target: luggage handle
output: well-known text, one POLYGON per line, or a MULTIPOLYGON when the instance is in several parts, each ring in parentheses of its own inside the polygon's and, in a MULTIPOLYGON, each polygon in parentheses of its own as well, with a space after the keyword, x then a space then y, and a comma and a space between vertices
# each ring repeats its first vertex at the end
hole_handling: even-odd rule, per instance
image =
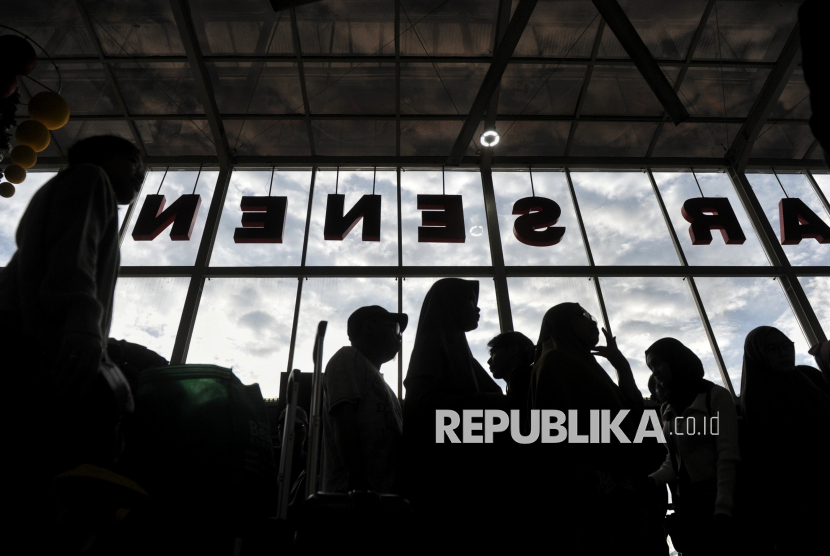
POLYGON ((310 439, 310 448, 307 455, 306 499, 317 492, 318 487, 321 453, 322 427, 321 419, 322 407, 322 397, 323 383, 322 379, 323 353, 323 345, 328 321, 319 321, 313 351, 314 368, 312 382, 311 410, 309 431, 310 439))

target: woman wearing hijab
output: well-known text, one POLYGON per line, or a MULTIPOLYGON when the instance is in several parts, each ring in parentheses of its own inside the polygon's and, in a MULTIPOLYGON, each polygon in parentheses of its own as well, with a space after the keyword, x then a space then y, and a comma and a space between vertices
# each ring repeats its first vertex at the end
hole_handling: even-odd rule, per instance
POLYGON ((433 533, 442 546, 452 543, 469 548, 470 542, 477 540, 476 520, 489 496, 491 503, 496 481, 488 461, 494 454, 494 445, 436 443, 436 409, 450 409, 460 413, 465 409, 510 409, 511 403, 491 377, 472 356, 465 333, 478 327, 479 314, 478 303, 479 282, 454 278, 438 280, 427 293, 421 311, 413 349, 405 381, 406 395, 404 403, 404 441, 406 446, 409 484, 408 493, 417 516, 422 521, 420 530, 433 533))
POLYGON ((735 549, 732 517, 734 513, 737 470, 740 458, 737 414, 732 396, 726 389, 704 379, 704 365, 694 352, 674 338, 662 338, 646 350, 646 362, 657 384, 657 393, 664 401, 661 410, 668 453, 662 466, 650 476, 656 485, 664 490, 666 484, 671 485, 675 510, 668 527, 674 546, 685 555, 733 554, 735 549))
MULTIPOLYGON (((540 446, 539 465, 534 474, 539 480, 539 486, 558 502, 552 510, 554 521, 561 524, 559 538, 567 552, 581 554, 640 553, 646 524, 645 510, 634 491, 633 482, 640 454, 635 445, 618 443, 613 435, 611 444, 544 444, 540 446), (608 533, 598 535, 593 527, 608 533)), ((620 427, 629 439, 634 439, 644 406, 643 397, 636 385, 629 364, 616 345, 615 339, 604 330, 608 346, 598 346, 599 330, 595 319, 577 303, 562 303, 548 310, 544 317, 538 342, 536 360, 531 375, 531 409, 556 409, 568 416, 568 429, 573 425, 570 411, 576 411, 579 433, 588 434, 591 410, 609 410, 613 420, 622 409, 630 411, 620 427), (607 358, 618 372, 618 386, 595 359, 595 354, 607 358)), ((539 528, 546 526, 540 521, 539 528)))
POLYGON ((794 343, 776 328, 762 326, 750 332, 745 340, 741 398, 741 406, 749 437, 747 445, 747 459, 753 471, 751 480, 758 512, 753 524, 758 532, 769 536, 779 555, 826 553, 825 530, 829 519, 830 479, 826 471, 828 428, 830 424, 830 396, 805 373, 803 367, 796 367, 794 343), (806 472, 814 464, 821 470, 817 473, 806 472))

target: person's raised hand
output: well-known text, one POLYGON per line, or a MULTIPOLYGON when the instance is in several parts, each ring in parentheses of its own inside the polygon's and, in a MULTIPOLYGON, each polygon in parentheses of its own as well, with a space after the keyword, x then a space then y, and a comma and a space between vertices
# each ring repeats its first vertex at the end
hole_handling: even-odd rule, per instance
POLYGON ((607 359, 615 369, 630 368, 630 364, 618 348, 616 341, 616 337, 611 336, 609 332, 604 328, 602 328, 603 335, 605 336, 606 342, 606 346, 596 346, 592 351, 593 355, 598 355, 607 359))
POLYGON ((69 389, 78 391, 83 390, 89 386, 97 373, 98 367, 103 351, 102 341, 97 336, 83 333, 67 333, 62 338, 58 353, 51 370, 52 383, 57 390, 61 391, 69 389))

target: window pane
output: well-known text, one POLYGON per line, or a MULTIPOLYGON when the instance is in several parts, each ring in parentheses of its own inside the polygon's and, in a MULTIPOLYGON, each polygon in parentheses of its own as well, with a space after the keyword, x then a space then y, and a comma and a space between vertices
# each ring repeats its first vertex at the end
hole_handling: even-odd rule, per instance
POLYGON ((804 289, 810 303, 824 331, 825 335, 830 335, 830 277, 798 277, 801 284, 804 289))
MULTIPOLYGON (((785 196, 785 190, 788 197, 798 198, 814 212, 826 224, 830 225, 830 217, 805 176, 800 174, 778 174, 778 179, 772 174, 747 174, 748 179, 779 242, 781 242, 779 210, 779 203, 785 196)), ((812 238, 805 238, 797 245, 781 245, 790 263, 794 265, 825 265, 830 264, 830 244, 819 244, 817 240, 812 238)))
POLYGON ((675 231, 689 265, 765 265, 769 264, 749 219, 727 175, 719 173, 696 173, 703 194, 708 197, 724 197, 728 199, 747 240, 742 244, 727 245, 718 230, 712 230, 712 242, 707 245, 692 245, 690 233, 690 223, 684 219, 681 212, 684 202, 689 199, 700 197, 700 191, 691 172, 675 173, 653 173, 675 231))
POLYGON ((124 340, 145 346, 169 360, 172 354, 174 345, 189 284, 189 278, 165 278, 118 278, 116 285, 113 306, 113 319, 110 331, 110 337, 124 340))
MULTIPOLYGON (((618 346, 631 365, 638 386, 645 396, 650 396, 647 385, 651 373, 645 362, 645 350, 660 338, 672 337, 680 341, 701 358, 705 371, 705 378, 719 385, 723 383, 690 290, 685 280, 681 278, 602 278, 600 282, 612 330, 617 339, 618 346)), ((601 336, 599 345, 605 345, 605 339, 601 336)))
POLYGON ((594 260, 597 265, 678 265, 679 261, 675 252, 667 229, 646 173, 600 173, 576 172, 571 174, 594 260))
POLYGON ((536 195, 554 200, 560 206, 562 213, 555 226, 567 228, 559 243, 551 246, 540 247, 527 245, 516 239, 513 229, 517 217, 512 214, 514 203, 522 198, 532 196, 530 172, 493 172, 493 180, 505 265, 587 265, 588 261, 564 172, 533 172, 533 185, 536 195))
POLYGON ((808 346, 779 283, 775 278, 696 278, 695 281, 726 365, 736 393, 740 394, 744 342, 748 333, 759 326, 772 326, 777 328, 795 342, 797 364, 812 364, 812 357, 807 354, 808 346))
MULTIPOLYGON (((470 278, 479 281, 479 298, 478 305, 481 310, 478 328, 466 334, 473 357, 489 372, 487 361, 489 357, 489 349, 486 344, 500 332, 500 326, 496 301, 494 281, 489 278, 470 278)), ((403 309, 409 316, 409 323, 406 331, 403 335, 403 375, 405 379, 408 368, 417 330, 421 310, 425 296, 432 285, 440 279, 436 278, 405 278, 403 284, 403 309)), ((504 381, 497 381, 501 387, 505 387, 504 381)))
MULTIPOLYGON (((350 345, 347 333, 347 319, 357 309, 364 306, 378 305, 392 312, 397 312, 397 280, 393 278, 311 278, 304 280, 293 363, 293 367, 305 372, 313 372, 313 349, 318 323, 323 320, 328 321, 323 350, 323 371, 329 359, 342 347, 350 345)), ((380 370, 382 375, 393 391, 397 393, 398 371, 397 355, 396 358, 384 364, 380 370)), ((407 332, 412 327, 411 313, 407 332)))
POLYGON ((15 186, 15 194, 10 198, 0 198, 0 266, 6 266, 17 249, 15 236, 18 225, 31 199, 39 188, 57 174, 53 172, 28 172, 25 182, 15 186))
POLYGON ((271 170, 264 171, 234 171, 231 178, 210 262, 211 266, 300 266, 311 176, 311 171, 275 171, 273 175, 273 186, 271 182, 271 170), (235 228, 241 228, 242 212, 240 206, 242 196, 269 196, 269 188, 272 196, 287 196, 286 217, 282 243, 259 244, 255 243, 234 243, 235 228))
POLYGON ((482 188, 479 173, 467 171, 445 171, 446 195, 461 195, 463 199, 463 210, 465 226, 465 243, 418 243, 418 228, 422 222, 422 211, 417 209, 417 194, 442 195, 442 173, 438 171, 408 171, 401 174, 403 258, 403 265, 470 266, 490 266, 491 262, 482 188))
POLYGON ((381 196, 381 241, 362 241, 362 233, 365 219, 361 219, 342 241, 324 240, 324 227, 328 195, 336 192, 345 195, 344 214, 348 212, 363 196, 373 194, 373 171, 369 171, 340 171, 338 176, 336 171, 318 171, 315 182, 315 188, 309 237, 307 261, 307 265, 333 265, 385 266, 398 264, 397 241, 397 179, 395 171, 378 171, 374 189, 376 194, 381 196))
POLYGON ((132 215, 121 248, 121 264, 125 266, 189 266, 194 264, 203 233, 207 215, 218 176, 218 171, 182 171, 170 170, 164 178, 165 171, 156 169, 147 173, 142 191, 132 215), (135 241, 131 236, 139 214, 148 194, 154 195, 158 193, 165 196, 165 207, 170 207, 182 194, 192 194, 195 186, 195 193, 201 196, 201 203, 190 240, 186 241, 172 241, 170 237, 170 226, 152 241, 135 241))
POLYGON ((186 362, 212 364, 231 368, 244 384, 259 383, 264 397, 278 397, 280 373, 287 370, 287 366, 298 280, 294 278, 232 278, 228 279, 210 279, 205 281, 186 362))

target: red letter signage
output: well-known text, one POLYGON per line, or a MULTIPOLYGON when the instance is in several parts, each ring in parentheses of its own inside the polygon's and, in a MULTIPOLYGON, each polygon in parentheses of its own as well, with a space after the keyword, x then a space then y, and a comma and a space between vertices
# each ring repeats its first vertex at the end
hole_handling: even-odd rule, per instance
POLYGON ((363 195, 361 198, 347 214, 343 215, 345 195, 341 194, 329 194, 328 196, 324 229, 324 239, 341 241, 346 237, 361 218, 363 218, 363 224, 362 241, 380 241, 381 215, 381 195, 363 195))
POLYGON ((243 213, 241 221, 243 227, 234 229, 234 243, 282 243, 286 217, 287 197, 257 196, 243 196, 241 202, 241 209, 243 213))
POLYGON ((200 207, 201 199, 199 194, 184 194, 165 210, 165 195, 148 195, 138 216, 132 235, 135 241, 151 241, 172 223, 170 238, 175 241, 186 241, 190 239, 197 215, 200 207))
POLYGON ((555 201, 541 197, 526 197, 516 201, 513 207, 512 214, 517 215, 523 215, 516 219, 513 230, 515 237, 524 244, 534 246, 550 246, 559 243, 566 231, 566 227, 553 227, 561 215, 561 208, 555 201))
POLYGON ((418 242, 457 243, 465 243, 465 230, 462 197, 458 195, 417 195, 417 208, 424 211, 422 215, 422 226, 418 228, 418 242))
POLYGON ((712 229, 720 229, 726 244, 743 244, 746 239, 728 199, 724 198, 693 198, 685 201, 682 208, 682 216, 691 224, 689 231, 693 245, 709 245, 712 240, 712 229))
POLYGON ((781 240, 781 245, 790 245, 799 244, 803 238, 814 238, 821 244, 830 243, 830 227, 825 223, 808 207, 798 198, 785 198, 779 202, 779 213, 781 240))

